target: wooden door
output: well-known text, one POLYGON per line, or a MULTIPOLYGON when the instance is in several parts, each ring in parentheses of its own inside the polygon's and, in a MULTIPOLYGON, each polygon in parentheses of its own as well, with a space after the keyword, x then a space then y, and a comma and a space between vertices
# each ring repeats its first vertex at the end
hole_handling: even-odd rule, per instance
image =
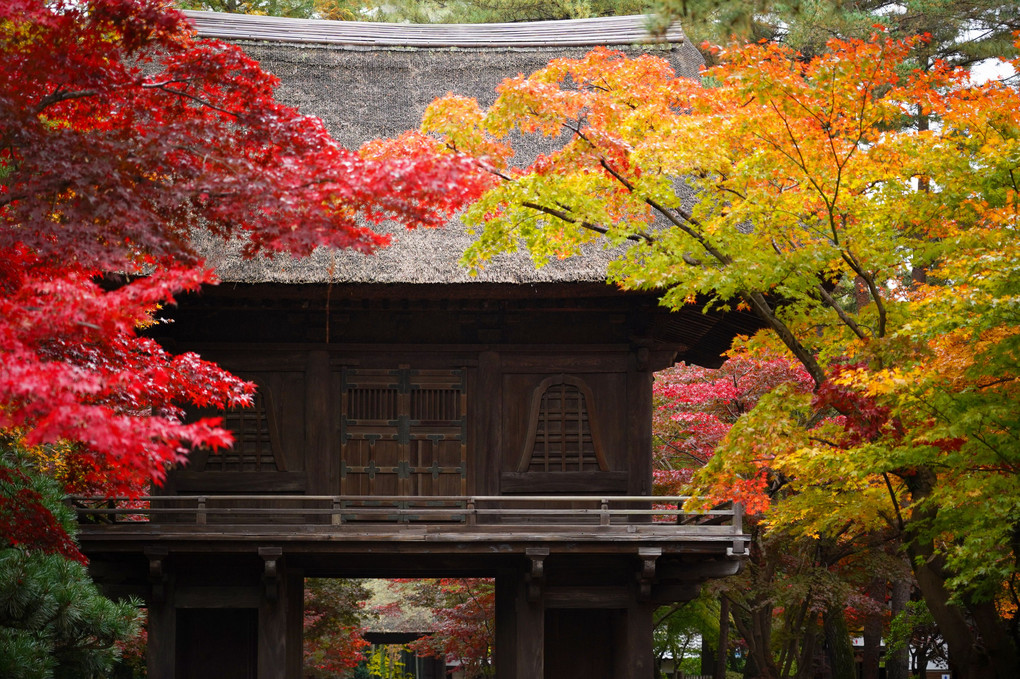
POLYGON ((343 372, 340 427, 341 453, 341 495, 440 496, 463 495, 467 494, 466 427, 466 398, 463 370, 413 370, 406 365, 394 370, 345 368, 343 372))

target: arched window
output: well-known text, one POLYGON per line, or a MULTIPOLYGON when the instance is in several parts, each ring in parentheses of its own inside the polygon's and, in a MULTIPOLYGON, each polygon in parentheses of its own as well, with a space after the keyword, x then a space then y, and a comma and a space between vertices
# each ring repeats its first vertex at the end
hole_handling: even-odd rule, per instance
POLYGON ((544 379, 533 392, 528 433, 518 472, 574 472, 609 471, 602 448, 596 420, 590 415, 594 401, 590 388, 579 378, 563 374, 544 379))

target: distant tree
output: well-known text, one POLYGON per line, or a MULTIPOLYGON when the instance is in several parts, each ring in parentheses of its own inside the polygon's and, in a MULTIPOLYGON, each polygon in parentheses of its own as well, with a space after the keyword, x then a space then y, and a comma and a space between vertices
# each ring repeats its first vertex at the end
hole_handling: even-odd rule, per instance
POLYGON ((324 579, 310 578, 305 581, 304 615, 304 676, 327 679, 350 676, 354 669, 365 658, 364 651, 369 645, 363 638, 364 628, 373 615, 364 606, 371 593, 361 580, 334 578, 324 579))
POLYGON ((413 23, 496 23, 583 18, 646 13, 650 0, 423 0, 394 0, 380 4, 372 15, 383 21, 407 21, 413 23))
POLYGON ((678 668, 685 657, 699 654, 702 643, 712 645, 718 642, 719 600, 715 593, 703 592, 701 596, 693 600, 681 602, 675 605, 661 608, 656 612, 653 621, 653 646, 657 668, 661 669, 663 662, 667 657, 672 658, 678 668))
POLYGON ((807 0, 655 0, 653 6, 657 26, 663 27, 678 20, 697 45, 706 40, 722 45, 732 40, 767 40, 780 42, 800 51, 808 58, 823 53, 829 39, 867 39, 877 23, 885 26, 893 38, 904 39, 917 35, 927 35, 928 39, 913 46, 913 63, 924 69, 931 69, 939 58, 953 65, 968 67, 984 59, 1016 55, 1011 34, 1020 29, 1020 12, 1014 0, 807 0))
POLYGON ((301 18, 395 22, 402 23, 496 23, 584 18, 646 13, 652 0, 175 0, 180 9, 202 10, 301 18))
MULTIPOLYGON (((653 424, 656 445, 653 454, 653 471, 656 493, 662 495, 684 495, 692 491, 693 472, 707 464, 734 423, 743 415, 751 411, 761 397, 780 385, 799 384, 803 388, 809 388, 810 378, 803 370, 781 355, 753 355, 738 344, 720 368, 710 369, 684 364, 665 369, 656 374, 653 386, 653 424)), ((735 482, 731 487, 732 499, 745 502, 757 496, 758 490, 751 494, 742 493, 735 482)), ((757 512, 757 504, 744 508, 753 514, 757 512)), ((757 485, 760 480, 750 480, 757 485)))
MULTIPOLYGON (((843 621, 846 609, 857 610, 865 603, 858 585, 876 571, 876 558, 868 556, 869 536, 856 535, 839 546, 826 539, 791 535, 781 530, 771 530, 763 513, 787 494, 782 475, 764 468, 754 475, 718 478, 714 496, 745 503, 745 527, 751 536, 750 553, 742 573, 709 586, 710 597, 726 601, 724 620, 709 620, 707 603, 688 602, 657 612, 656 648, 676 654, 695 625, 705 631, 706 643, 718 644, 719 630, 732 619, 738 640, 747 648, 747 677, 792 677, 825 649, 852 652, 843 621), (863 561, 869 574, 859 572, 863 561)), ((739 341, 719 370, 681 365, 658 372, 653 387, 657 446, 654 471, 657 493, 687 495, 698 488, 693 478, 695 471, 711 463, 735 423, 752 412, 761 399, 779 387, 807 393, 813 384, 806 371, 786 357, 739 341)))
POLYGON ((429 634, 408 645, 409 649, 423 656, 431 656, 459 662, 467 679, 478 679, 494 676, 493 651, 495 640, 495 585, 493 580, 480 578, 443 578, 439 579, 417 579, 392 581, 392 585, 401 591, 403 601, 429 610, 432 615, 429 634))

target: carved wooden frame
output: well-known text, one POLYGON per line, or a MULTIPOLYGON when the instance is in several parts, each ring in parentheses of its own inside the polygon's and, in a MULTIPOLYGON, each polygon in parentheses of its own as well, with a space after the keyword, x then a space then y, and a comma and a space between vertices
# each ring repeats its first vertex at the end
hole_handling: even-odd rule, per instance
POLYGON ((586 407, 588 415, 587 420, 589 430, 591 435, 592 445, 600 472, 609 472, 609 467, 602 448, 601 439, 597 417, 593 416, 594 406, 594 398, 591 389, 583 379, 571 375, 559 374, 547 378, 537 385, 532 394, 528 430, 520 462, 517 469, 517 473, 526 473, 534 456, 535 442, 543 396, 551 387, 566 384, 573 386, 578 389, 586 407))

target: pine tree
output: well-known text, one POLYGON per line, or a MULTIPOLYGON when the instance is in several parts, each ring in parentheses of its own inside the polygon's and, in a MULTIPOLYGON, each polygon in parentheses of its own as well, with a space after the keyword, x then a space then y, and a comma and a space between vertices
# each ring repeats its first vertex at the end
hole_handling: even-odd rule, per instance
POLYGON ((53 678, 96 679, 109 676, 119 656, 118 645, 136 635, 140 614, 134 602, 116 603, 102 596, 90 578, 81 556, 74 545, 66 542, 75 525, 70 511, 61 501, 58 484, 35 471, 27 452, 9 435, 0 439, 0 523, 4 528, 0 542, 0 676, 9 679, 46 679, 53 678), (17 511, 27 506, 36 519, 27 525, 17 511), (61 531, 49 530, 50 519, 61 531), (42 515, 36 506, 46 510, 42 515))

